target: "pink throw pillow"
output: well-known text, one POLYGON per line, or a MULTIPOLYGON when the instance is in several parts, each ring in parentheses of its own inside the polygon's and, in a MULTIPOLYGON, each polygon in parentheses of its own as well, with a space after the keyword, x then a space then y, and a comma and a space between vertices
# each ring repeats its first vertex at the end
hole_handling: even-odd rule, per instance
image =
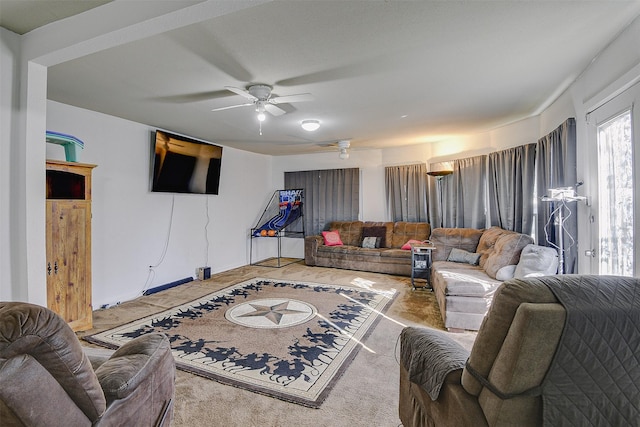
POLYGON ((343 241, 342 243, 338 230, 333 230, 335 231, 323 231, 322 233, 324 240, 324 244, 327 246, 338 246, 343 245, 343 241))
POLYGON ((423 243, 422 241, 414 239, 411 239, 405 243, 401 248, 403 250, 409 250, 411 249, 411 245, 412 243, 415 244, 423 243))

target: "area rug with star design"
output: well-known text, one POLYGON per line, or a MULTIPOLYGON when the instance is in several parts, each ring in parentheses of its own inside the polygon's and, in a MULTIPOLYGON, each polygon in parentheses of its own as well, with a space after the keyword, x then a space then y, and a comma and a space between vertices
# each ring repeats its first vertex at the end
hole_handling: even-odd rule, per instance
POLYGON ((233 285, 190 302, 100 333, 84 337, 87 341, 110 348, 117 348, 128 341, 147 333, 156 332, 166 333, 170 341, 177 368, 220 382, 302 405, 317 408, 321 405, 332 387, 346 368, 395 296, 396 292, 353 287, 256 278, 233 285))

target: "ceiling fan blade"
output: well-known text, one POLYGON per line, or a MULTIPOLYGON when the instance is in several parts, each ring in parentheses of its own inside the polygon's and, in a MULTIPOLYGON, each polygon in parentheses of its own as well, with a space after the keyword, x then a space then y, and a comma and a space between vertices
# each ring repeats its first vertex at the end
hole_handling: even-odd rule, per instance
POLYGON ((212 109, 211 111, 219 111, 231 109, 241 107, 255 105, 252 103, 247 103, 243 104, 240 104, 229 106, 212 109))
POLYGON ((269 103, 268 103, 264 105, 266 111, 275 116, 279 116, 285 114, 286 112, 285 110, 281 109, 281 108, 269 103))
POLYGON ((270 98, 269 102, 273 104, 286 103, 303 102, 315 100, 314 99, 313 95, 309 93, 304 93, 302 94, 297 94, 285 96, 281 96, 270 98))
POLYGON ((226 74, 235 80, 240 81, 251 81, 253 77, 249 71, 239 62, 223 44, 219 43, 218 38, 211 33, 208 29, 200 25, 191 25, 193 26, 184 27, 179 31, 170 32, 165 35, 178 44, 184 49, 191 52, 218 70, 226 74), (201 42, 206 39, 206 43, 201 42))
POLYGON ((237 94, 246 98, 254 102, 258 100, 258 99, 247 91, 243 89, 235 87, 229 86, 225 86, 225 90, 226 89, 237 94))
POLYGON ((216 91, 208 91, 192 93, 187 93, 175 95, 161 96, 159 97, 149 98, 155 101, 170 103, 187 103, 204 101, 231 96, 234 95, 228 92, 230 91, 222 90, 216 91))

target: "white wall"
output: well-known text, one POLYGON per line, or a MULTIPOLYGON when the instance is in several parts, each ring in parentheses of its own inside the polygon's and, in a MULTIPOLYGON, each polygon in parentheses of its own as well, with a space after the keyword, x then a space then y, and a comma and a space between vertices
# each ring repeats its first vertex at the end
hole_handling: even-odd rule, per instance
MULTIPOLYGON (((150 288, 195 275, 195 268, 210 265, 213 273, 248 264, 248 235, 257 215, 264 209, 263 199, 270 189, 264 177, 270 175, 271 163, 270 157, 224 147, 219 195, 193 195, 154 193, 149 192, 151 164, 151 139, 154 128, 137 123, 55 102, 48 101, 47 129, 76 136, 85 143, 85 149, 79 151, 79 161, 98 165, 93 171, 92 232, 93 303, 95 307, 135 298, 145 287, 150 288), (156 265, 162 256, 166 245, 166 254, 161 263, 150 271, 149 266, 156 265)), ((47 143, 47 158, 64 160, 64 149, 60 146, 47 143)))
POLYGON ((432 152, 432 158, 428 161, 433 162, 465 158, 480 155, 486 154, 508 148, 536 142, 540 136, 539 129, 539 117, 535 116, 512 123, 489 131, 471 135, 461 136, 439 141, 433 143, 432 152))
POLYGON ((17 240, 13 234, 11 223, 11 215, 12 204, 10 195, 16 178, 12 171, 11 164, 15 162, 17 153, 12 142, 16 140, 14 120, 17 120, 17 109, 19 94, 19 75, 18 68, 19 36, 5 29, 0 27, 0 166, 0 300, 7 300, 14 295, 24 298, 16 288, 17 282, 13 276, 18 268, 14 263, 15 259, 13 255, 16 249, 17 240))

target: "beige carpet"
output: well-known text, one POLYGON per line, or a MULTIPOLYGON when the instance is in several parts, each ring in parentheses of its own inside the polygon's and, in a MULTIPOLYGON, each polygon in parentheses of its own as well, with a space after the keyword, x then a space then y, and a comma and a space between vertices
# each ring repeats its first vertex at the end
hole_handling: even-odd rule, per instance
MULTIPOLYGON (((205 295, 235 283, 256 277, 325 283, 347 286, 367 286, 381 290, 396 289, 398 295, 384 316, 364 343, 368 349, 362 348, 319 409, 307 408, 219 383, 181 371, 177 372, 174 426, 256 426, 266 427, 294 426, 311 427, 368 426, 393 427, 401 425, 397 414, 399 370, 397 360, 397 337, 404 326, 428 326, 442 329, 443 325, 434 295, 426 291, 411 291, 410 278, 379 274, 318 267, 308 267, 298 263, 281 268, 248 266, 215 275, 207 281, 196 281, 152 295, 142 297, 113 308, 94 311, 94 329, 83 334, 94 334, 167 309, 205 295)), ((473 332, 450 334, 469 349, 475 337, 473 332)))

